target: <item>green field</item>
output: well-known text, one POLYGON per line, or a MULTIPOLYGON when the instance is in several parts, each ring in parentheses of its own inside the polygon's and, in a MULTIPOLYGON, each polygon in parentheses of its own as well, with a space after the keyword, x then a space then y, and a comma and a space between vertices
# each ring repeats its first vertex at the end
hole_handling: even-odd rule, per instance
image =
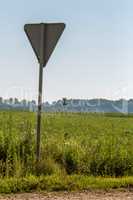
MULTIPOLYGON (((41 152, 41 160, 39 164, 39 170, 36 172, 35 157, 36 114, 28 112, 16 112, 0 111, 0 176, 1 180, 20 180, 27 177, 36 177, 37 174, 41 177, 93 177, 111 177, 133 176, 133 116, 122 115, 118 114, 95 114, 79 113, 75 114, 71 113, 47 113, 43 114, 42 123, 41 152)), ((133 179, 130 177, 129 181, 133 183, 133 179)), ((0 186, 0 192, 1 190, 1 184, 0 186)))

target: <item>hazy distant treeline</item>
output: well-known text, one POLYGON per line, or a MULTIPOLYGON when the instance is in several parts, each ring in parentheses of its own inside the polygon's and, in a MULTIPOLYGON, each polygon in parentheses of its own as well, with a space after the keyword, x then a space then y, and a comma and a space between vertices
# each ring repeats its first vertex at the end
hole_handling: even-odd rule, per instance
MULTIPOLYGON (((45 102, 42 105, 42 107, 43 111, 48 112, 112 112, 129 113, 133 113, 133 99, 128 100, 122 99, 117 100, 99 99, 73 99, 61 98, 63 99, 56 101, 51 102, 53 103, 45 102)), ((19 98, 15 98, 3 99, 1 96, 0 99, 0 109, 5 109, 25 110, 36 111, 37 109, 37 103, 35 100, 31 100, 31 101, 25 99, 21 100, 17 99, 19 98)))

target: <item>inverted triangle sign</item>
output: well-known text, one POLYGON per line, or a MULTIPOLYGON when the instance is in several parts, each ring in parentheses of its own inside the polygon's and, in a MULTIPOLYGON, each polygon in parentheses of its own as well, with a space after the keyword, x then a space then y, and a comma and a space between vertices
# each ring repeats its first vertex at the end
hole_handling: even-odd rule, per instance
POLYGON ((41 64, 45 67, 52 53, 55 48, 57 43, 65 28, 65 24, 63 23, 52 23, 48 24, 46 23, 43 23, 39 24, 26 24, 24 27, 24 29, 29 40, 33 49, 40 64, 41 64))

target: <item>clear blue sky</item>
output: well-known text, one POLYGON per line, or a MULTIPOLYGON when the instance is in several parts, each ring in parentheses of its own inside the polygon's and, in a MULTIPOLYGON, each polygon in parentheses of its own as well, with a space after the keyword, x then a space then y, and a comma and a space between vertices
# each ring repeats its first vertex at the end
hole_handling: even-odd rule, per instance
POLYGON ((23 27, 25 23, 56 22, 65 22, 67 26, 65 31, 60 40, 44 71, 44 94, 45 100, 52 101, 63 97, 72 98, 106 98, 110 99, 127 98, 133 98, 133 0, 55 0, 57 1, 49 0, 24 0, 20 1, 16 0, 5 0, 1 1, 0 10, 0 46, 0 96, 9 97, 9 96, 22 98, 35 99, 37 94, 38 84, 38 63, 24 32, 23 27))

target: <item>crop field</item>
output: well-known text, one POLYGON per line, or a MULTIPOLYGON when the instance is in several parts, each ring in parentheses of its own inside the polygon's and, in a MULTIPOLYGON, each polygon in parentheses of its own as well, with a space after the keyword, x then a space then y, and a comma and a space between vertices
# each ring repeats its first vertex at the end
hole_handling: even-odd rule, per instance
POLYGON ((125 181, 127 185, 133 185, 133 160, 133 116, 115 114, 63 113, 44 113, 42 119, 41 151, 41 158, 38 171, 36 171, 35 150, 36 152, 36 114, 28 112, 0 111, 0 177, 2 181, 0 185, 0 191, 1 191, 4 184, 8 185, 9 181, 15 180, 20 180, 24 179, 27 184, 26 178, 29 177, 34 186, 33 189, 37 183, 36 180, 37 175, 43 179, 48 180, 48 177, 53 177, 53 182, 59 184, 56 189, 68 189, 60 183, 60 177, 66 177, 67 184, 70 186, 70 179, 73 179, 75 183, 81 179, 81 181, 84 185, 91 182, 90 177, 92 177, 93 186, 95 187, 96 181, 94 181, 104 179, 104 188, 105 186, 106 178, 109 186, 109 179, 115 188, 117 183, 113 181, 113 178, 117 178, 119 187, 121 186, 120 179, 126 176, 126 181, 125 181), (127 178, 129 177, 129 184, 127 178))

